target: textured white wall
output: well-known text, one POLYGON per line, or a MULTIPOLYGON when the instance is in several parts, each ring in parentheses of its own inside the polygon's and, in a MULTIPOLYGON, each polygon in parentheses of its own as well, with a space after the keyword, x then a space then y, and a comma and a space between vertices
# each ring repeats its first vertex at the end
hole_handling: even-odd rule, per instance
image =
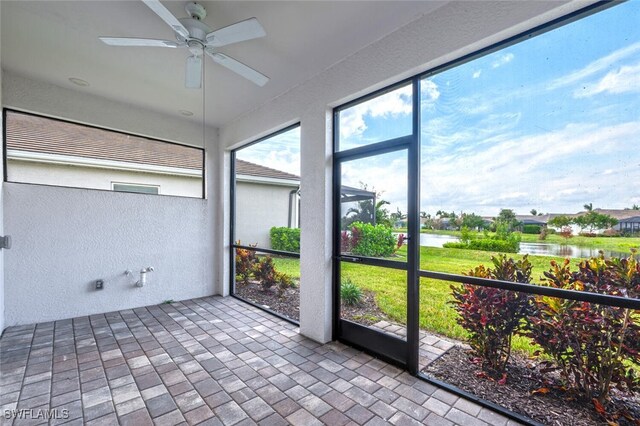
POLYGON ((331 108, 354 98, 449 61, 587 5, 587 2, 561 2, 483 1, 479 2, 450 2, 429 15, 421 17, 345 59, 303 84, 221 128, 221 143, 228 148, 235 147, 297 121, 301 121, 301 273, 300 328, 302 333, 315 340, 325 342, 331 339, 331 138, 331 108))
POLYGON ((5 228, 11 230, 14 240, 13 248, 6 252, 6 315, 7 325, 38 322, 111 311, 158 303, 168 299, 178 300, 209 295, 214 292, 206 262, 210 249, 202 232, 206 229, 206 200, 147 195, 5 183, 5 228), (133 270, 136 279, 141 268, 152 265, 156 270, 150 274, 150 282, 143 288, 133 286, 132 278, 124 276, 125 269, 133 270), (105 289, 100 291, 93 289, 96 279, 105 279, 105 289))
POLYGON ((269 185, 245 182, 237 182, 236 189, 236 239, 241 241, 244 245, 255 244, 263 248, 271 248, 270 239, 270 227, 287 227, 289 216, 289 199, 291 190, 297 189, 297 187, 269 185))
MULTIPOLYGON (((218 212, 221 153, 217 141, 217 129, 207 128, 205 165, 208 199, 179 198, 10 183, 5 183, 3 190, 4 224, 6 232, 12 235, 14 244, 11 250, 5 252, 5 326, 67 318, 159 303, 168 299, 180 300, 221 293, 222 262, 214 246, 221 218, 218 212), (132 279, 125 277, 124 270, 130 269, 137 273, 145 266, 152 266, 157 270, 151 274, 149 284, 143 288, 134 287, 132 279), (105 279, 105 290, 92 290, 96 279, 105 279)), ((203 147, 202 125, 175 117, 166 117, 77 91, 42 83, 5 73, 3 77, 3 106, 95 125, 113 129, 203 147)))
POLYGON ((106 190, 112 190, 112 182, 160 186, 159 195, 175 195, 198 198, 202 198, 202 179, 197 177, 184 176, 106 169, 102 168, 40 163, 32 161, 26 161, 11 159, 7 161, 8 181, 15 182, 43 184, 78 188, 86 188, 106 190))

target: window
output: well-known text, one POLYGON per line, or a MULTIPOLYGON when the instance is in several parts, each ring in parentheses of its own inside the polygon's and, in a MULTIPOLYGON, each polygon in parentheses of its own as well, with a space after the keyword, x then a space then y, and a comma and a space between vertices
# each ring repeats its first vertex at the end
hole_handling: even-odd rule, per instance
POLYGON ((640 303, 638 288, 627 283, 640 281, 640 232, 640 151, 637 138, 640 131, 640 2, 602 2, 559 20, 412 78, 399 89, 388 88, 335 109, 334 198, 335 336, 398 362, 428 381, 475 393, 486 407, 504 406, 517 412, 504 412, 514 420, 564 424, 579 418, 590 424, 599 421, 597 400, 637 414, 640 410, 637 390, 625 388, 625 377, 637 374, 638 360, 635 348, 640 337, 640 303), (365 315, 351 315, 348 300, 360 299, 365 315), (373 252, 394 242, 388 235, 399 236, 395 250, 373 252), (474 362, 462 343, 472 346, 474 362), (568 405, 568 394, 580 402, 568 405), (409 236, 403 245, 399 237, 409 236))
POLYGON ((112 183, 112 187, 113 191, 120 192, 128 192, 148 194, 159 194, 160 187, 158 186, 142 185, 136 184, 116 183, 112 183))
POLYGON ((203 198, 203 173, 204 151, 201 149, 79 124, 5 109, 6 180, 12 182, 95 189, 203 198))
POLYGON ((232 261, 234 265, 232 277, 232 294, 295 322, 299 320, 299 292, 300 270, 299 258, 300 244, 300 217, 299 213, 300 189, 300 126, 295 125, 232 152, 233 172, 232 179, 233 187, 231 204, 233 213, 232 230, 231 234, 234 242, 232 261))

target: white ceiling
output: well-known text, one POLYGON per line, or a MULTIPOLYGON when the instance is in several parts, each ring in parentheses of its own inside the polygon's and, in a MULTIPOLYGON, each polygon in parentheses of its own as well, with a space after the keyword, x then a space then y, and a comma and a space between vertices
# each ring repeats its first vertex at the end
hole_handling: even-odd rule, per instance
MULTIPOLYGON (((140 1, 3 1, 1 5, 1 65, 4 70, 30 78, 176 116, 181 109, 194 111, 194 119, 200 120, 202 108, 202 91, 184 88, 184 65, 188 49, 108 47, 98 40, 98 36, 113 36, 174 39, 171 29, 140 1), (68 81, 71 76, 89 81, 90 87, 79 88, 68 81)), ((415 19, 442 6, 445 2, 423 1, 201 1, 209 13, 204 21, 215 29, 252 17, 258 18, 267 32, 267 37, 224 47, 219 50, 268 75, 272 80, 261 88, 207 59, 205 71, 206 113, 208 126, 220 126, 300 84, 339 61, 415 19)), ((186 16, 184 9, 185 1, 163 1, 164 5, 178 17, 186 16)))

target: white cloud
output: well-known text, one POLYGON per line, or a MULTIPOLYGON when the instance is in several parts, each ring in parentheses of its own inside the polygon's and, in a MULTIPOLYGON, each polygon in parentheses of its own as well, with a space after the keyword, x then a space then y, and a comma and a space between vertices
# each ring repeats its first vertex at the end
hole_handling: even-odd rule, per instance
POLYGON ((431 80, 422 80, 420 85, 421 99, 421 103, 433 104, 440 96, 440 92, 436 83, 431 80))
MULTIPOLYGON (((354 136, 362 134, 367 128, 365 118, 367 116, 374 118, 385 118, 393 116, 406 115, 411 114, 412 110, 412 86, 408 85, 365 102, 343 111, 340 114, 340 136, 342 140, 354 136)), ((423 100, 430 100, 435 101, 439 95, 438 87, 431 80, 423 80, 421 87, 423 100)))
POLYGON ((349 187, 361 188, 361 184, 366 184, 367 188, 381 194, 381 198, 389 202, 391 204, 385 207, 391 212, 395 212, 398 207, 405 213, 407 209, 407 157, 405 153, 401 152, 395 152, 371 158, 346 162, 342 166, 342 184, 349 187))
POLYGON ((552 90, 572 84, 580 81, 595 74, 610 68, 612 65, 625 58, 640 51, 640 42, 636 42, 626 47, 617 50, 607 55, 592 62, 582 69, 576 70, 551 82, 547 88, 552 90))
POLYGON ((602 93, 619 94, 627 92, 640 92, 640 63, 629 66, 623 66, 616 70, 611 71, 598 81, 590 84, 586 84, 583 88, 578 89, 574 92, 574 96, 578 98, 587 97, 602 93))
POLYGON ((638 192, 629 191, 630 186, 619 183, 637 181, 640 177, 639 155, 634 153, 632 142, 640 130, 640 122, 631 122, 613 126, 601 127, 588 123, 570 124, 557 131, 509 139, 490 144, 478 144, 484 138, 477 134, 465 143, 480 148, 442 155, 424 156, 422 168, 422 210, 433 212, 439 209, 459 211, 463 209, 485 215, 494 215, 502 208, 511 208, 524 213, 533 207, 547 211, 575 212, 586 202, 593 202, 604 208, 623 208, 638 192))
POLYGON ((237 151, 237 158, 249 162, 300 176, 300 129, 296 128, 258 143, 237 151))
POLYGON ((477 70, 473 72, 472 77, 474 79, 476 79, 480 77, 482 73, 482 70, 477 70))
POLYGON ((510 53, 505 53, 501 55, 491 64, 492 68, 497 68, 506 64, 510 62, 515 58, 514 54, 509 52, 510 53))

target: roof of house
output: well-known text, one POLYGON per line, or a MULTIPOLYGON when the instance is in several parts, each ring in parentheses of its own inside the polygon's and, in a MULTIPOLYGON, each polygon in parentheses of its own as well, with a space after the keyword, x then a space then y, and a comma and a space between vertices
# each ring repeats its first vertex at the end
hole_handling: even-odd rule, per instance
POLYGON ((276 179, 295 180, 299 181, 300 177, 296 175, 264 166, 249 162, 244 160, 236 159, 235 170, 237 175, 246 175, 250 176, 271 178, 276 179))
POLYGON ((639 215, 622 219, 619 220, 619 223, 640 223, 640 213, 639 215))
POLYGON ((7 149, 39 153, 89 158, 170 167, 201 170, 203 165, 202 151, 194 148, 126 134, 39 116, 11 111, 7 111, 6 130, 7 149))
MULTIPOLYGON (((620 220, 626 219, 638 216, 640 216, 640 211, 631 209, 603 209, 597 208, 592 211, 602 214, 608 215, 617 219, 620 220)), ((587 212, 582 212, 579 214, 583 214, 587 212)))

